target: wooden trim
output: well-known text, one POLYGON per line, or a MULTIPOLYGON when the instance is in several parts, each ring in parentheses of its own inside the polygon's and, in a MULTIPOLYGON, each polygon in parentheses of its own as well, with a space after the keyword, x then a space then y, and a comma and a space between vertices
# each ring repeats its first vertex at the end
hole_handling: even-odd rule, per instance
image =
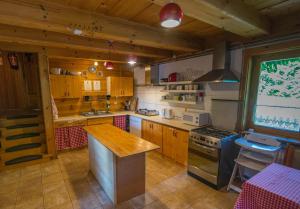
POLYGON ((12 0, 0 2, 0 23, 5 24, 9 24, 17 26, 26 26, 37 29, 62 33, 71 34, 74 29, 81 29, 84 35, 91 38, 120 41, 128 43, 132 41, 133 44, 165 49, 184 51, 194 51, 202 48, 202 40, 194 38, 188 37, 183 33, 175 32, 170 33, 162 29, 149 26, 109 16, 94 12, 89 12, 81 9, 77 9, 68 6, 55 3, 48 1, 39 0, 22 2, 12 0))
MULTIPOLYGON (((264 17, 255 9, 250 7, 241 1, 210 0, 177 0, 177 2, 182 8, 185 14, 196 19, 207 23, 214 26, 233 33, 246 37, 252 37, 254 36, 268 34, 270 30, 270 22, 264 17)), ((150 1, 162 6, 169 2, 166 0, 152 0, 150 1)))
POLYGON ((38 53, 39 69, 40 82, 41 90, 42 103, 44 122, 45 131, 47 146, 47 153, 52 155, 56 157, 55 139, 54 136, 54 128, 52 111, 51 96, 50 89, 49 68, 48 59, 45 53, 38 53))
POLYGON ((260 60, 260 56, 264 58, 269 57, 282 57, 282 53, 288 54, 299 53, 300 45, 300 40, 291 41, 277 44, 247 49, 243 52, 243 69, 241 77, 239 100, 243 101, 239 107, 237 127, 240 130, 245 130, 249 128, 255 128, 256 131, 274 135, 278 135, 284 137, 300 139, 299 133, 284 131, 256 126, 255 127, 249 123, 253 110, 250 107, 252 103, 253 106, 253 101, 256 101, 256 96, 250 93, 256 90, 258 85, 250 88, 250 86, 253 80, 253 70, 257 70, 255 71, 258 72, 257 66, 254 64, 260 60))
MULTIPOLYGON (((89 51, 94 52, 101 52, 107 54, 108 48, 108 44, 106 40, 94 39, 89 38, 80 36, 77 36, 59 33, 41 30, 25 28, 23 27, 11 26, 0 24, 0 41, 7 42, 14 42, 18 43, 25 44, 49 47, 64 48, 68 48, 72 49, 89 51)), ((119 54, 126 54, 124 55, 133 54, 139 56, 160 58, 167 57, 171 57, 171 52, 166 50, 158 49, 147 47, 138 46, 132 47, 132 45, 125 43, 114 43, 114 53, 119 54)))

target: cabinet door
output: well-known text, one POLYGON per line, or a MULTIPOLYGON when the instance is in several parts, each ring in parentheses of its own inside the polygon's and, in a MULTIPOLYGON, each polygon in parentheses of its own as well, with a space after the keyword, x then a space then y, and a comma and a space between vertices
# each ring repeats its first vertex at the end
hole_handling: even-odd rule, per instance
POLYGON ((167 126, 163 126, 163 154, 168 157, 172 159, 174 159, 174 128, 172 128, 167 126))
POLYGON ((152 128, 152 142, 157 145, 160 146, 160 149, 156 150, 161 153, 162 153, 163 147, 162 139, 163 135, 163 130, 161 129, 163 129, 162 125, 156 123, 152 123, 151 130, 152 128))
POLYGON ((73 76, 70 76, 66 78, 67 82, 68 88, 67 93, 68 98, 80 98, 81 96, 81 89, 82 87, 81 78, 77 76, 71 77, 73 76))
POLYGON ((188 153, 188 141, 189 133, 186 131, 184 131, 176 129, 174 131, 174 145, 175 143, 174 150, 175 156, 174 156, 176 161, 181 164, 186 165, 187 165, 188 153))
POLYGON ((152 129, 151 128, 151 122, 147 121, 148 120, 143 120, 142 123, 142 138, 146 140, 151 142, 152 129))
POLYGON ((121 85, 121 81, 120 77, 108 77, 107 80, 107 93, 111 95, 112 96, 122 96, 121 93, 122 92, 121 85))
POLYGON ((51 92, 53 96, 53 98, 66 98, 67 96, 67 83, 65 81, 65 76, 60 76, 52 75, 50 76, 51 88, 51 92))
POLYGON ((121 80, 122 87, 121 88, 121 92, 122 96, 133 96, 133 78, 131 77, 122 77, 121 80))

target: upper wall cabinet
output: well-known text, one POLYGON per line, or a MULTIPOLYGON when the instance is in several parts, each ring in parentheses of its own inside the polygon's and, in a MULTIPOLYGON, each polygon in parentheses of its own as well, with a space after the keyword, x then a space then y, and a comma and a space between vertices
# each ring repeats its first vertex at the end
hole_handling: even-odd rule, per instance
POLYGON ((82 84, 81 77, 75 76, 68 76, 56 75, 52 75, 50 76, 51 86, 51 90, 52 94, 55 99, 68 98, 80 98, 81 96, 81 92, 82 84))
POLYGON ((133 78, 131 77, 107 77, 107 94, 113 96, 133 96, 133 78))

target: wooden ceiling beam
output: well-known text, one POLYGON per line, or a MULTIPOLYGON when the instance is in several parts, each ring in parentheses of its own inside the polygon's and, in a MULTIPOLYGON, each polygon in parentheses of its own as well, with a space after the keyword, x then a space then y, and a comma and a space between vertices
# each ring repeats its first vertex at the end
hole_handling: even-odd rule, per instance
POLYGON ((152 27, 118 18, 108 16, 97 13, 90 12, 46 1, 38 0, 25 1, 8 0, 0 2, 0 23, 18 26, 38 29, 55 32, 70 34, 76 29, 82 30, 84 36, 92 38, 118 41, 128 43, 132 42, 133 44, 177 51, 194 51, 202 48, 202 41, 199 39, 188 38, 183 34, 168 30, 152 27))
MULTIPOLYGON (((175 1, 180 5, 183 10, 184 14, 217 27, 241 36, 246 37, 252 37, 269 34, 270 30, 270 24, 267 18, 261 15, 258 11, 242 2, 241 0, 179 0, 175 1)), ((168 0, 151 0, 151 2, 162 6, 169 2, 168 0)))
MULTIPOLYGON (((11 42, 0 42, 0 52, 1 50, 5 51, 5 50, 18 52, 22 52, 35 53, 42 52, 46 54, 49 58, 65 58, 80 59, 84 59, 98 61, 109 61, 117 63, 127 63, 127 56, 125 55, 109 54, 110 53, 96 52, 88 51, 65 48, 45 47, 26 44, 20 44, 13 41, 11 42)), ((153 60, 149 58, 138 58, 137 63, 140 64, 148 64, 152 62, 153 60)))
POLYGON ((111 51, 111 53, 122 54, 128 55, 131 54, 138 56, 158 58, 171 57, 172 55, 171 51, 164 50, 141 46, 136 46, 129 44, 117 42, 113 43, 113 47, 110 48, 108 42, 104 40, 94 39, 78 36, 64 34, 60 33, 27 28, 0 24, 0 41, 14 41, 18 43, 30 44, 34 45, 52 47, 64 48, 68 47, 73 49, 90 51, 97 52, 106 52, 111 51))

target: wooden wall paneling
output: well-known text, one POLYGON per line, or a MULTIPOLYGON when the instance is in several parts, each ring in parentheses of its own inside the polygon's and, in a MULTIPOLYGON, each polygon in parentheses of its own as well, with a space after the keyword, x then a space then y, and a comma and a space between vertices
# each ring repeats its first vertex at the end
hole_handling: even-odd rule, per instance
MULTIPOLYGON (((107 89, 106 88, 106 77, 111 76, 121 76, 132 77, 133 73, 131 69, 128 64, 114 63, 115 70, 106 70, 103 65, 103 61, 98 63, 97 71, 102 71, 103 77, 97 75, 97 74, 88 72, 88 67, 94 64, 94 60, 76 59, 66 59, 50 58, 49 63, 50 69, 54 67, 59 67, 63 69, 67 70, 71 72, 86 71, 88 76, 81 76, 82 82, 81 86, 82 92, 82 96, 77 99, 54 99, 59 112, 59 116, 64 116, 78 114, 89 111, 93 108, 97 110, 105 110, 105 97, 107 89), (83 80, 100 80, 101 84, 101 92, 88 92, 84 91, 84 87, 83 80), (83 96, 92 96, 92 101, 84 101, 83 96), (99 98, 96 96, 100 96, 99 98)), ((111 111, 123 110, 123 102, 129 98, 123 97, 111 97, 111 111)))
POLYGON ((41 87, 41 94, 43 111, 44 121, 45 131, 47 142, 47 152, 53 156, 56 157, 55 139, 54 136, 54 128, 52 110, 51 97, 50 86, 49 71, 49 67, 48 58, 44 52, 40 52, 38 55, 39 65, 39 71, 41 87))
POLYGON ((202 48, 201 40, 189 36, 188 39, 185 34, 173 33, 166 33, 163 29, 149 26, 126 20, 119 18, 115 18, 98 13, 94 13, 85 10, 62 5, 54 4, 48 1, 27 1, 21 4, 17 1, 2 1, 0 4, 0 14, 1 12, 0 22, 6 25, 9 18, 11 24, 18 26, 22 26, 26 25, 38 29, 69 34, 73 28, 78 28, 82 29, 87 37, 125 42, 129 42, 133 39, 133 44, 168 49, 182 51, 194 51, 202 48), (41 5, 45 9, 41 11, 41 5))

